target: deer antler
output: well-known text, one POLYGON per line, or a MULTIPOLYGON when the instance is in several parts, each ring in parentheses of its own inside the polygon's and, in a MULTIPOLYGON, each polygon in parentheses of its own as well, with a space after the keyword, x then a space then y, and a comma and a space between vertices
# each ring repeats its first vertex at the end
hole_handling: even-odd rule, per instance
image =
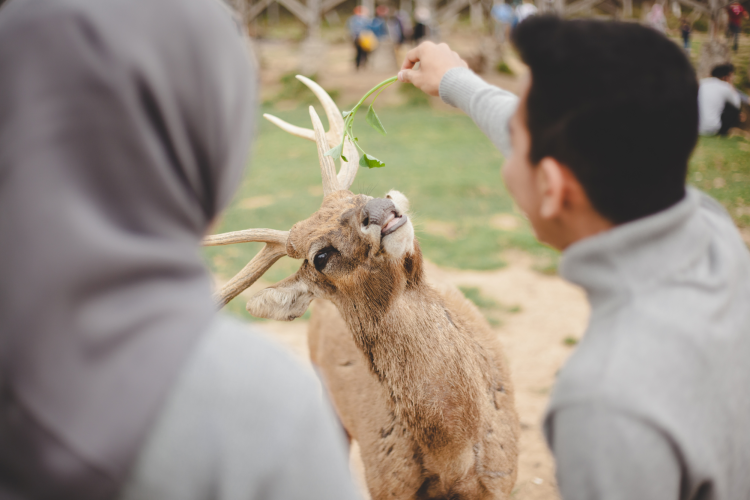
MULTIPOLYGON (((343 133, 344 122, 341 114, 331 98, 318 84, 298 74, 298 79, 311 88, 323 105, 331 125, 331 130, 326 134, 320 119, 312 105, 309 109, 313 130, 304 129, 287 123, 271 115, 263 115, 268 119, 290 133, 316 142, 325 196, 342 189, 349 189, 356 175, 358 166, 356 161, 342 161, 342 168, 337 176, 333 158, 325 154, 329 148, 330 143, 339 144, 343 133)), ((269 229, 248 229, 244 230, 208 236, 203 241, 203 246, 212 246, 251 242, 262 242, 266 243, 262 250, 237 274, 219 290, 214 295, 214 299, 221 308, 254 283, 281 257, 287 255, 286 248, 289 232, 269 229)), ((347 139, 345 146, 352 150, 345 153, 349 158, 358 158, 356 147, 347 139)))
MULTIPOLYGON (((330 148, 340 144, 344 133, 344 120, 341 112, 326 91, 315 82, 301 75, 296 75, 297 79, 304 84, 317 96, 323 107, 329 122, 330 129, 327 133, 323 132, 324 138, 324 153, 330 148)), ((358 161, 359 153, 353 143, 347 138, 344 143, 343 155, 349 160, 347 162, 341 157, 341 166, 337 176, 340 189, 349 189, 355 179, 359 165, 358 161)), ((265 118, 284 130, 296 136, 310 140, 316 141, 316 131, 293 125, 275 116, 268 114, 263 114, 265 118)))
POLYGON ((214 293, 214 300, 221 308, 254 283, 280 258, 286 255, 286 244, 290 232, 267 229, 248 229, 245 230, 209 236, 203 239, 203 246, 211 246, 250 242, 262 242, 266 243, 262 250, 237 274, 219 290, 214 293))

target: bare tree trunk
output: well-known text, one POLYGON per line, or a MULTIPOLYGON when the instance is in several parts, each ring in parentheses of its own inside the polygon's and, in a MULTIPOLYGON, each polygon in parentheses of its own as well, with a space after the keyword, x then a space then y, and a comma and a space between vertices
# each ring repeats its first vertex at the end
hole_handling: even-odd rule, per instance
POLYGON ((627 19, 633 17, 633 5, 632 0, 623 0, 622 5, 623 3, 623 17, 627 19))
POLYGON ((482 5, 479 1, 475 1, 470 4, 470 13, 471 27, 475 29, 482 29, 484 25, 484 20, 483 9, 482 5))
POLYGON ((717 39, 712 39, 703 44, 699 59, 697 73, 699 78, 704 78, 710 76, 710 72, 715 66, 726 63, 731 62, 731 54, 728 45, 724 42, 717 39))
POLYGON ((278 2, 274 1, 268 6, 267 10, 268 22, 272 25, 277 25, 279 22, 279 7, 278 2))
POLYGON ((375 4, 374 0, 362 0, 362 6, 366 8, 367 9, 370 16, 374 16, 375 12, 374 13, 375 8, 375 4))
POLYGON ((321 12, 322 0, 307 0, 308 16, 309 16, 307 24, 308 28, 308 38, 316 39, 320 38, 321 12))

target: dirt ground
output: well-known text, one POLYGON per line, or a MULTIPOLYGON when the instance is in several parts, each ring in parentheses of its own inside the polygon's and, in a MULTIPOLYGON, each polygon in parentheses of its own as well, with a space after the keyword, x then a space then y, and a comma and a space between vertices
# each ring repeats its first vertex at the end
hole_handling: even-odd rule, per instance
MULTIPOLYGON (((449 270, 430 265, 430 271, 458 286, 478 287, 484 295, 518 312, 504 315, 500 326, 493 328, 504 344, 511 368, 516 390, 516 403, 522 426, 520 446, 519 473, 513 500, 551 500, 559 498, 554 477, 554 464, 541 434, 541 422, 557 372, 574 348, 565 344, 566 337, 580 338, 586 326, 589 311, 583 291, 564 282, 560 277, 543 275, 531 269, 533 262, 527 255, 519 252, 503 256, 510 264, 502 270, 486 272, 449 270)), ((298 320, 290 323, 276 322, 259 323, 259 327, 284 346, 304 363, 309 364, 306 334, 307 322, 298 320)), ((369 498, 365 488, 356 442, 351 453, 352 472, 361 485, 364 497, 369 498)))

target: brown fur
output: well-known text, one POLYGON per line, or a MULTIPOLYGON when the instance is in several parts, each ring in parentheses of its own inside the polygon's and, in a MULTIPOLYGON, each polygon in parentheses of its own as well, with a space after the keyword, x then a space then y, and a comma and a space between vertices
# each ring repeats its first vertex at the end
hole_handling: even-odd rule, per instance
POLYGON ((318 212, 291 228, 286 252, 293 257, 305 260, 297 273, 251 299, 247 307, 254 314, 285 319, 300 315, 314 296, 316 300, 309 330, 311 358, 320 370, 345 429, 360 444, 368 485, 374 499, 500 499, 509 497, 516 478, 519 428, 513 397, 513 388, 501 345, 477 309, 453 287, 428 284, 416 239, 411 250, 395 258, 387 253, 378 230, 369 234, 362 230, 362 209, 370 198, 342 190, 327 196, 318 212), (321 273, 312 264, 315 254, 325 248, 336 249, 321 273))

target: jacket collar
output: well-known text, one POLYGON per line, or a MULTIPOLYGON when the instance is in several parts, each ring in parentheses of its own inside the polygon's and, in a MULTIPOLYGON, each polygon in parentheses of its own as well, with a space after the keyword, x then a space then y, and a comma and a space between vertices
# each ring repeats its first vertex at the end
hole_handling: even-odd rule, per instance
POLYGON ((559 272, 567 280, 584 288, 594 310, 611 301, 647 288, 691 262, 704 251, 710 240, 710 234, 704 222, 696 215, 701 202, 701 193, 688 186, 686 195, 681 201, 660 212, 619 226, 577 242, 564 251, 559 272))

